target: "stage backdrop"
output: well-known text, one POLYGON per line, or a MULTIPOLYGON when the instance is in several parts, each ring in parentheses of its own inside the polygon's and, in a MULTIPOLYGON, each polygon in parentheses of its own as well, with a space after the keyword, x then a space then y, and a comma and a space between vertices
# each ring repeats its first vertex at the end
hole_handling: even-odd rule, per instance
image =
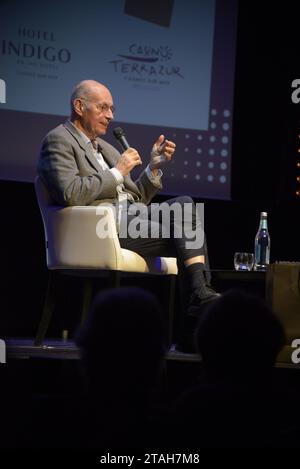
POLYGON ((170 194, 189 194, 200 198, 230 198, 231 147, 237 0, 166 0, 162 1, 118 0, 88 0, 81 2, 62 0, 25 0, 2 0, 0 6, 0 126, 1 138, 0 179, 30 181, 34 179, 37 156, 42 138, 52 128, 65 120, 69 113, 69 99, 72 88, 82 79, 93 79, 103 82, 111 89, 116 107, 115 122, 111 124, 107 139, 115 145, 111 132, 114 126, 122 126, 131 145, 139 150, 146 165, 150 148, 161 132, 177 142, 177 158, 164 170, 164 192, 170 194))

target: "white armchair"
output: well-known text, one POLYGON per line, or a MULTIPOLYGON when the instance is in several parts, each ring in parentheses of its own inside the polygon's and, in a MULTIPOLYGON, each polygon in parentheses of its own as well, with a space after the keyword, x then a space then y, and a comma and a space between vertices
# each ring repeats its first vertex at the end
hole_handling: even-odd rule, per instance
POLYGON ((43 313, 35 340, 36 345, 41 345, 48 328, 54 307, 54 294, 51 276, 52 271, 63 274, 81 276, 85 278, 85 287, 81 321, 84 321, 91 299, 91 278, 107 271, 112 275, 114 286, 120 285, 120 273, 146 273, 170 275, 169 317, 173 320, 174 300, 174 285, 177 272, 177 258, 158 257, 145 259, 135 252, 121 248, 117 233, 114 215, 112 207, 108 205, 92 206, 81 206, 63 207, 54 205, 45 186, 38 176, 35 182, 36 193, 43 221, 46 245, 47 266, 50 271, 47 294, 43 313), (105 237, 100 237, 97 228, 99 220, 109 234, 105 237))

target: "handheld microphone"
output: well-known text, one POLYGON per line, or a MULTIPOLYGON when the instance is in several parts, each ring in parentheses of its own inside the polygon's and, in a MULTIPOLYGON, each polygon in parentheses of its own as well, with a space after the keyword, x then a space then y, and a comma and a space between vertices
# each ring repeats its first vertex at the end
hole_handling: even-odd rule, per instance
POLYGON ((126 151, 130 146, 125 136, 125 134, 122 128, 118 127, 113 130, 113 134, 118 141, 123 151, 126 151))

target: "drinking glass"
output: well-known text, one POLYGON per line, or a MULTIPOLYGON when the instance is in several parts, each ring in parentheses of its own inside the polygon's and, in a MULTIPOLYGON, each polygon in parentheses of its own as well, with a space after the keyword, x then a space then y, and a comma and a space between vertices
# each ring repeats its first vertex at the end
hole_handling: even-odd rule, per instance
POLYGON ((234 255, 234 264, 235 270, 240 271, 248 271, 252 270, 254 263, 254 256, 252 253, 240 252, 236 252, 234 255))

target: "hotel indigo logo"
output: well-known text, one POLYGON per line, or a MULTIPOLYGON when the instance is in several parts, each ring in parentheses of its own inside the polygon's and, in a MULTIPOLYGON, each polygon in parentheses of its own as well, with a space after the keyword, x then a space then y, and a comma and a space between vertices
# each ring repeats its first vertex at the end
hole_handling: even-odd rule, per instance
POLYGON ((16 74, 18 75, 41 79, 45 78, 50 79, 57 79, 59 70, 67 66, 71 61, 71 51, 67 48, 60 45, 53 32, 31 29, 24 27, 19 27, 12 35, 12 37, 0 38, 0 57, 3 56, 8 61, 10 61, 10 66, 16 67, 16 74))
POLYGON ((47 63, 56 63, 65 64, 71 61, 71 53, 69 49, 62 47, 57 47, 55 44, 56 41, 53 32, 42 31, 30 29, 21 26, 18 30, 18 34, 19 40, 3 39, 0 42, 0 46, 1 54, 4 55, 18 58, 20 60, 29 60, 44 61, 47 63))

